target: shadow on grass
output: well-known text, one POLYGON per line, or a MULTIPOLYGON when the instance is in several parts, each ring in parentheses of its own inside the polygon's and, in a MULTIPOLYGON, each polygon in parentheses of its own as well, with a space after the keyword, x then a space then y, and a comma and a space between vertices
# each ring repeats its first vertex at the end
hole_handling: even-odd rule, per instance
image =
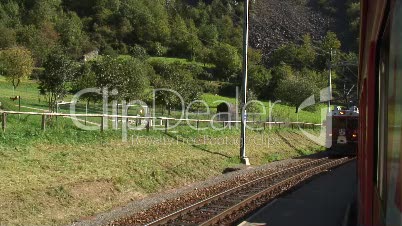
POLYGON ((298 154, 303 155, 304 155, 304 153, 294 145, 285 137, 280 133, 281 132, 276 131, 277 136, 280 138, 281 138, 281 140, 293 149, 297 151, 298 154))
POLYGON ((182 139, 181 139, 176 136, 171 135, 173 134, 166 133, 166 135, 182 143, 191 145, 193 147, 197 149, 211 154, 218 155, 222 156, 226 158, 230 158, 232 157, 218 152, 214 152, 207 149, 199 146, 195 144, 190 144, 186 142, 182 139))

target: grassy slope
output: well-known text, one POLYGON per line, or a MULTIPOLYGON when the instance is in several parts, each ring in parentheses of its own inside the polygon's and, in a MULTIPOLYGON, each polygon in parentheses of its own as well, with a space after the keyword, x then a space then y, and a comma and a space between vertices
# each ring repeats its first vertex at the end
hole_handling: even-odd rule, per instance
MULTIPOLYGON (((103 134, 97 131, 82 131, 73 127, 69 119, 59 118, 56 126, 49 125, 48 129, 44 132, 40 130, 40 118, 33 116, 20 116, 9 116, 7 132, 0 136, 0 195, 0 224, 35 225, 64 224, 126 203, 133 199, 137 199, 152 193, 184 185, 220 174, 224 168, 237 164, 239 129, 216 131, 210 130, 200 131, 193 131, 184 126, 178 128, 166 135, 159 131, 130 131, 128 144, 121 141, 121 131, 108 130, 103 134)), ((248 135, 247 150, 252 163, 256 165, 291 157, 310 153, 321 150, 319 146, 308 140, 297 130, 282 129, 259 132, 250 131, 248 135)), ((24 81, 14 94, 23 96, 22 105, 46 109, 46 104, 43 100, 39 104, 36 83, 24 81)), ((9 84, 0 77, 0 101, 15 109, 15 103, 8 99, 13 94, 9 84)), ((205 94, 203 99, 209 103, 222 98, 218 96, 205 94)), ((285 105, 277 110, 290 109, 285 105)), ((224 98, 233 103, 234 98, 224 98)))
MULTIPOLYGON (((45 140, 15 147, 0 148, 0 181, 0 197, 2 205, 0 212, 0 224, 21 224, 25 225, 62 224, 76 220, 83 216, 88 216, 126 203, 132 199, 140 198, 152 193, 184 185, 220 174, 225 168, 239 163, 238 156, 238 130, 213 132, 208 131, 191 134, 180 133, 180 138, 176 139, 177 134, 165 135, 159 132, 153 132, 149 135, 137 138, 138 132, 127 144, 115 139, 105 142, 100 134, 87 144, 74 142, 55 145, 51 142, 45 140)), ((250 132, 247 148, 251 163, 256 165, 287 158, 312 153, 321 149, 317 145, 307 139, 298 131, 285 130, 277 131, 273 130, 265 133, 250 132)), ((49 132, 49 136, 56 134, 49 132)))
MULTIPOLYGON (((320 119, 321 115, 320 115, 318 107, 312 111, 301 111, 299 114, 295 113, 295 107, 290 106, 279 103, 274 105, 274 101, 268 102, 270 101, 260 101, 264 106, 266 110, 265 114, 263 114, 263 118, 268 118, 270 113, 274 121, 295 122, 300 121, 298 122, 303 122, 320 123, 320 119), (270 109, 271 109, 272 107, 272 113, 270 109)), ((216 101, 225 101, 230 103, 235 104, 236 98, 223 97, 218 95, 210 94, 203 94, 202 98, 211 108, 212 112, 216 106, 221 103, 216 101)), ((262 109, 260 113, 263 113, 262 109)))

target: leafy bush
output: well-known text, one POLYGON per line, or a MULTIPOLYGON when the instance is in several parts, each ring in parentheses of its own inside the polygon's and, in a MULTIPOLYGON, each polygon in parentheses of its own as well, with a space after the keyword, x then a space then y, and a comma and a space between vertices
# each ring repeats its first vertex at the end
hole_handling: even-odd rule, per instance
POLYGON ((165 56, 168 51, 168 48, 164 46, 159 42, 148 42, 146 45, 147 52, 154 56, 165 56))
POLYGON ((282 101, 290 104, 296 107, 296 110, 300 105, 300 104, 308 98, 313 95, 317 95, 320 89, 315 82, 312 82, 312 78, 307 75, 303 76, 299 74, 288 77, 288 78, 281 80, 276 90, 276 94, 278 98, 282 101))
POLYGON ((220 83, 219 83, 212 81, 205 81, 201 80, 198 82, 200 82, 202 89, 204 93, 218 94, 221 86, 220 83))
POLYGON ((118 93, 117 98, 121 100, 128 100, 141 99, 145 94, 145 92, 149 85, 149 78, 153 77, 154 72, 151 66, 147 63, 138 59, 130 57, 123 58, 107 56, 100 61, 96 61, 93 68, 96 76, 96 82, 98 87, 107 87, 110 89, 117 89, 118 93))
POLYGON ((237 78, 241 70, 241 58, 236 48, 228 44, 220 43, 215 46, 213 54, 213 60, 216 66, 215 71, 215 77, 223 81, 228 81, 233 80, 237 78))
POLYGON ((56 102, 61 99, 68 94, 70 88, 70 83, 73 79, 77 71, 78 66, 75 62, 68 58, 63 54, 59 52, 54 53, 50 54, 44 64, 45 71, 39 75, 39 89, 42 95, 46 95, 48 98, 49 110, 55 111, 56 107, 56 102))
POLYGON ((269 95, 269 87, 272 76, 270 71, 265 68, 264 66, 260 65, 251 65, 249 69, 249 86, 252 91, 256 94, 256 96, 264 99, 268 99, 269 95))
MULTIPOLYGON (((151 63, 153 67, 158 76, 156 78, 153 82, 154 89, 155 88, 169 89, 178 92, 186 105, 193 101, 199 99, 201 92, 201 87, 198 83, 194 78, 191 72, 183 66, 183 64, 178 63, 170 64, 156 61, 151 63)), ((173 93, 168 91, 160 91, 156 93, 156 102, 161 105, 168 109, 169 116, 171 108, 176 107, 181 107, 181 101, 179 97, 173 93)))
POLYGON ((144 60, 148 58, 149 56, 145 48, 139 45, 135 44, 134 46, 129 48, 129 52, 132 57, 140 59, 144 60))

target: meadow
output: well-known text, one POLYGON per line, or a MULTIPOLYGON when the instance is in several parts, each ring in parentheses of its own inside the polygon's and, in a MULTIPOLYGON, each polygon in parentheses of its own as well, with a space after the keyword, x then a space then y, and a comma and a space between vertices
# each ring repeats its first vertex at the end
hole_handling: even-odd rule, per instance
MULTIPOLYGON (((99 213, 164 190, 180 187, 221 174, 225 168, 239 165, 239 138, 240 130, 236 128, 220 130, 210 129, 207 123, 200 125, 207 130, 194 130, 184 124, 166 132, 157 130, 143 131, 128 130, 128 141, 123 143, 121 130, 91 131, 80 130, 73 125, 71 119, 60 117, 49 122, 46 130, 42 131, 40 125, 41 120, 40 116, 9 115, 6 132, 0 135, 0 200, 2 207, 0 211, 0 225, 57 225, 66 224, 99 213)), ((264 131, 247 131, 247 155, 254 166, 289 158, 315 153, 324 149, 306 138, 300 131, 295 129, 275 127, 264 131)), ((0 98, 3 108, 10 110, 18 110, 17 102, 10 100, 10 96, 21 95, 22 111, 38 111, 47 109, 47 104, 42 96, 38 95, 37 86, 34 81, 23 82, 14 93, 9 83, 0 77, 0 98)), ((295 120, 294 108, 279 104, 274 109, 276 116, 286 120, 295 120)), ((235 99, 223 97, 212 94, 203 94, 203 100, 210 104, 213 114, 216 107, 216 100, 224 100, 234 104, 235 99)), ((304 120, 311 122, 318 122, 314 112, 303 112, 304 120)), ((94 108, 90 111, 96 112, 100 108, 94 108)), ((265 106, 269 106, 269 102, 264 101, 265 106)), ((308 130, 313 134, 319 131, 308 130)))

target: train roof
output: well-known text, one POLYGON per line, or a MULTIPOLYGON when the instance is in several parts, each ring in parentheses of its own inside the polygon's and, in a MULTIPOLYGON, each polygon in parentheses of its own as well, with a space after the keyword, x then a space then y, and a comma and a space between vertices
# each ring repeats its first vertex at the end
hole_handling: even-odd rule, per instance
POLYGON ((358 117, 359 115, 359 109, 355 106, 352 107, 348 109, 342 109, 341 107, 337 107, 332 111, 328 113, 328 116, 335 117, 358 117))

